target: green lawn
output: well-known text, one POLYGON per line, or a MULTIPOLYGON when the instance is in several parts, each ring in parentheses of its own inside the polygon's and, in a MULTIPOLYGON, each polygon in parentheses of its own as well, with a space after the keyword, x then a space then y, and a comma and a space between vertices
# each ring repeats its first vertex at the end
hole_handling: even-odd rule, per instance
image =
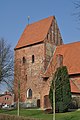
MULTIPOLYGON (((53 115, 51 114, 45 114, 44 111, 40 110, 27 110, 24 109, 20 110, 20 116, 30 117, 34 118, 38 118, 46 120, 53 120, 52 117, 53 119, 53 115)), ((76 111, 74 112, 61 113, 57 113, 56 116, 56 120, 80 120, 80 111, 76 111)), ((4 110, 0 110, 0 113, 9 114, 15 115, 13 114, 17 115, 17 111, 15 110, 8 111, 4 110)))

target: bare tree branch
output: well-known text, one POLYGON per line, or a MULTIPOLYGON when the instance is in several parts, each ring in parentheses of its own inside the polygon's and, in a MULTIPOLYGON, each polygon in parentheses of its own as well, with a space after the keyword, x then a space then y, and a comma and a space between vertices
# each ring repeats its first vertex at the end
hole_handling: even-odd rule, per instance
POLYGON ((9 86, 11 86, 10 83, 11 80, 12 82, 13 78, 13 52, 11 50, 11 46, 7 44, 5 40, 4 39, 0 39, 0 84, 4 82, 5 83, 9 86))

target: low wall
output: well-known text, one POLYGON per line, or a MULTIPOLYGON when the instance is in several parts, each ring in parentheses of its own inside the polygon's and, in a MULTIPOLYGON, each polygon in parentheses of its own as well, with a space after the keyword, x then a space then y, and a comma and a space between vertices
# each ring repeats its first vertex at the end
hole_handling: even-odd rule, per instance
POLYGON ((41 120, 39 119, 34 119, 25 117, 19 116, 10 115, 4 114, 0 114, 0 120, 41 120))

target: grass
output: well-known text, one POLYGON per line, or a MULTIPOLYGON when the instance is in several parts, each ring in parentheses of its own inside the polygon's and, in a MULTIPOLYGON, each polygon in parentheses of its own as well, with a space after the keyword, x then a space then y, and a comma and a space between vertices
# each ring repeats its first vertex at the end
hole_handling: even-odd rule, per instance
POLYGON ((61 113, 56 114, 56 120, 80 120, 80 111, 75 111, 73 112, 61 113))
MULTIPOLYGON (((29 110, 24 109, 20 110, 20 116, 30 117, 33 118, 37 118, 47 120, 53 120, 52 117, 53 119, 53 115, 51 114, 45 114, 44 111, 40 110, 29 110)), ((80 111, 76 111, 74 112, 61 113, 57 113, 56 116, 56 120, 80 120, 80 111)), ((8 114, 17 115, 17 110, 5 111, 7 110, 0 110, 0 113, 8 114)))
MULTIPOLYGON (((28 118, 32 117, 30 118, 37 118, 47 120, 52 120, 53 115, 51 114, 45 114, 44 111, 40 110, 31 109, 33 110, 27 109, 24 109, 20 110, 20 116, 30 117, 28 118)), ((17 115, 17 110, 13 110, 9 111, 5 110, 0 110, 0 113, 13 115, 17 115)))

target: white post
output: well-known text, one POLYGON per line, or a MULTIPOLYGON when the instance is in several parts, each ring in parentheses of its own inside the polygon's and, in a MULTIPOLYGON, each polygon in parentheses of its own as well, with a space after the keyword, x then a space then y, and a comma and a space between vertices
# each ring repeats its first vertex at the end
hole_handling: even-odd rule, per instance
POLYGON ((17 114, 19 117, 19 110, 20 112, 19 107, 19 97, 18 99, 18 109, 17 114))
POLYGON ((53 82, 53 120, 55 120, 55 79, 53 82))
POLYGON ((20 79, 18 82, 18 109, 17 114, 19 117, 20 109, 19 103, 20 97, 20 79))

